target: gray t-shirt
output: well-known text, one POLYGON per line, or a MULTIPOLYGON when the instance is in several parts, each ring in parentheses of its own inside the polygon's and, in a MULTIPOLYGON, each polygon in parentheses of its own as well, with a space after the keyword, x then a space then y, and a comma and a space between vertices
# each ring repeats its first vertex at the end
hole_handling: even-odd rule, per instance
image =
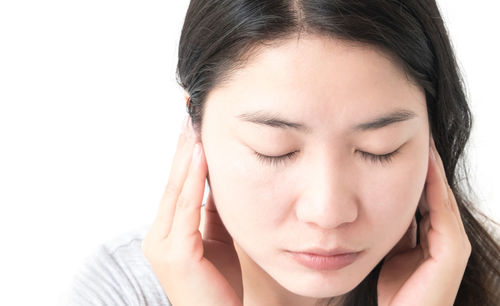
POLYGON ((151 305, 171 306, 149 263, 142 253, 141 242, 150 227, 145 227, 123 234, 103 244, 90 256, 86 260, 84 264, 75 275, 68 291, 65 296, 65 305, 151 305))

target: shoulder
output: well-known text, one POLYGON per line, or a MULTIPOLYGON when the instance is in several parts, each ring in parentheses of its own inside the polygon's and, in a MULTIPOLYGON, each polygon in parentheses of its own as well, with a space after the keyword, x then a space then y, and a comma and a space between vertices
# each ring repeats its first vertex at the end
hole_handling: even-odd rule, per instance
POLYGON ((138 229, 128 232, 102 244, 95 250, 88 257, 75 275, 66 296, 67 305, 162 305, 171 306, 149 263, 142 253, 141 243, 148 229, 143 227, 138 229))

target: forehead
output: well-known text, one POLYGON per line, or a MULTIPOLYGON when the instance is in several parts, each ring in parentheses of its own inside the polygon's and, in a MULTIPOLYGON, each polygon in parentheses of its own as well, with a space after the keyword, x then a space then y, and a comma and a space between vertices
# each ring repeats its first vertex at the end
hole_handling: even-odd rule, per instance
POLYGON ((413 108, 414 112, 422 111, 425 104, 422 91, 409 80, 398 62, 379 49, 371 46, 316 36, 301 36, 300 39, 290 39, 276 46, 261 49, 250 57, 245 66, 234 73, 228 82, 213 91, 209 96, 210 103, 216 103, 232 114, 251 111, 268 110, 281 113, 289 118, 303 121, 335 119, 340 125, 371 118, 385 110, 400 108, 413 108))

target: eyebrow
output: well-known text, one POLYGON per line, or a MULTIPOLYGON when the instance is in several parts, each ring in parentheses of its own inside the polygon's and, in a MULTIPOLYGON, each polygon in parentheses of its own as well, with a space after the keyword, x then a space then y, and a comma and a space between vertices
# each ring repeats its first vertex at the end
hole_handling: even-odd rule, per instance
MULTIPOLYGON (((235 116, 241 120, 257 124, 284 129, 291 129, 306 133, 310 133, 312 129, 303 123, 295 122, 291 122, 281 118, 275 114, 266 113, 263 111, 257 111, 255 112, 245 113, 235 116)), ((416 113, 410 110, 404 109, 398 109, 386 114, 381 115, 367 122, 357 124, 350 129, 351 132, 358 132, 371 131, 379 129, 395 123, 409 120, 418 116, 416 113)))

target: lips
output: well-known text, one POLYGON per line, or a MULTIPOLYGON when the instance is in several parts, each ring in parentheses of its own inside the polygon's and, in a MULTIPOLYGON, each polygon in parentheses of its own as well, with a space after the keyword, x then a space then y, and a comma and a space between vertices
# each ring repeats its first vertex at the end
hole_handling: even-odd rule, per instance
POLYGON ((343 248, 325 249, 317 248, 311 248, 307 249, 298 251, 292 251, 295 253, 304 253, 313 255, 326 256, 342 255, 343 254, 356 253, 359 251, 343 248))
POLYGON ((343 268, 353 263, 359 256, 361 252, 349 251, 345 249, 324 250, 318 249, 308 249, 307 252, 287 252, 296 262, 310 269, 320 271, 329 271, 338 270, 343 268))

